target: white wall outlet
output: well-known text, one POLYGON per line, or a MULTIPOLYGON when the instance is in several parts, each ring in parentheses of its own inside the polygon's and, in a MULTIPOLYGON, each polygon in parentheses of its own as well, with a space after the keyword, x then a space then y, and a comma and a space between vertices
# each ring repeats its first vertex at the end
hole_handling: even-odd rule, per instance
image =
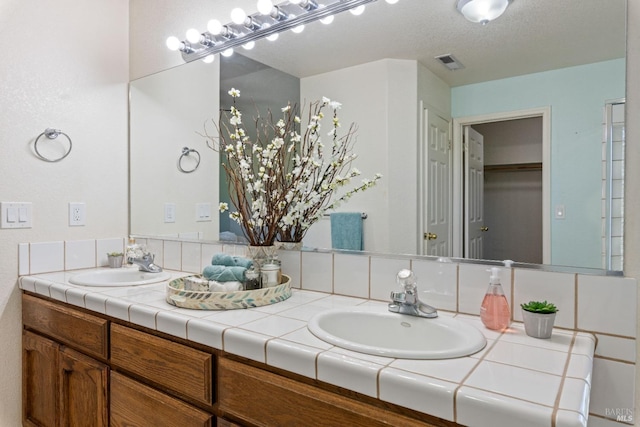
POLYGON ((196 203, 196 222, 206 222, 212 220, 212 207, 211 203, 196 203))
POLYGON ((28 202, 0 202, 0 228, 32 228, 32 203, 28 202))
POLYGON ((69 202, 69 226, 84 226, 86 223, 86 204, 83 202, 69 202))
POLYGON ((174 203, 165 203, 164 206, 164 222, 167 223, 175 223, 176 221, 176 204, 174 203))
POLYGON ((555 210, 555 218, 558 219, 565 219, 566 212, 565 211, 565 206, 561 204, 560 205, 556 205, 555 210))

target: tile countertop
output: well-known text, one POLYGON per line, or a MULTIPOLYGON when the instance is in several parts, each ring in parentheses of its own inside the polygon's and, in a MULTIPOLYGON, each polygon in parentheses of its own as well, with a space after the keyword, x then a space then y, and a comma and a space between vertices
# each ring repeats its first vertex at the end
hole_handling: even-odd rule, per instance
MULTIPOLYGON (((387 311, 386 303, 350 297, 294 289, 290 299, 276 304, 257 308, 222 311, 203 311, 178 308, 165 302, 165 282, 148 285, 124 287, 91 287, 71 285, 67 279, 81 270, 19 277, 19 287, 25 290, 244 357, 464 425, 483 426, 509 425, 573 427, 587 425, 595 339, 591 334, 555 329, 550 340, 541 340, 526 336, 521 323, 515 323, 502 333, 485 329, 478 317, 439 311, 441 316, 454 316, 477 327, 487 338, 487 346, 482 351, 468 357, 442 360, 406 360, 367 355, 339 348, 318 339, 307 330, 307 322, 313 315, 326 309, 365 306, 387 311)), ((173 278, 188 274, 171 271, 173 278)))

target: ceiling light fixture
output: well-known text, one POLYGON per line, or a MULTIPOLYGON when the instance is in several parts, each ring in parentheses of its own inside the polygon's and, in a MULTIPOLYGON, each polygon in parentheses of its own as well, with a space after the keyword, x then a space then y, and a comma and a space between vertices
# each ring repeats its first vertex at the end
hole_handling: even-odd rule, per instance
POLYGON ((232 22, 225 25, 215 19, 208 22, 207 31, 200 33, 196 30, 190 30, 188 40, 181 41, 174 37, 167 38, 167 45, 170 49, 180 51, 184 62, 190 62, 205 58, 211 55, 224 52, 228 53, 233 52, 232 48, 239 46, 244 46, 251 42, 264 38, 271 40, 277 39, 278 33, 289 30, 298 31, 303 29, 304 25, 319 20, 330 20, 335 15, 344 11, 356 9, 362 10, 366 4, 377 0, 323 0, 322 6, 315 0, 286 0, 276 5, 270 0, 259 0, 257 4, 258 12, 248 15, 241 9, 237 8, 232 11, 232 22))
POLYGON ((510 0, 458 0, 457 5, 457 10, 468 20, 475 23, 480 23, 484 25, 493 20, 501 16, 504 12, 509 4, 510 0))

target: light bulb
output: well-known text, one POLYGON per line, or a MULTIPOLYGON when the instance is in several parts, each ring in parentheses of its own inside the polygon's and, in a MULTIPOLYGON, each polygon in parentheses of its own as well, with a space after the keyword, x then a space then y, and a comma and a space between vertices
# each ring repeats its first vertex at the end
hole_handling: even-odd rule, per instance
POLYGON ((166 45, 168 49, 172 51, 176 51, 180 49, 181 42, 178 38, 174 36, 171 36, 166 39, 166 45))
POLYGON ((277 32, 266 37, 267 40, 270 41, 275 41, 279 38, 279 34, 277 32))
POLYGON ((273 7, 273 4, 271 0, 258 0, 257 5, 257 11, 263 15, 269 15, 273 7))
POLYGON ((215 55, 209 55, 202 59, 202 62, 206 63, 210 63, 214 62, 215 58, 215 55))
POLYGON ((186 39, 191 43, 198 43, 200 40, 201 35, 199 31, 193 28, 190 29, 186 31, 186 39))
POLYGON ((291 29, 291 31, 297 34, 298 34, 304 31, 305 26, 303 25, 299 25, 291 29))
POLYGON ((245 12, 242 8, 234 8, 231 12, 231 18, 232 22, 238 25, 243 24, 243 23, 247 16, 245 12))
POLYGON ((395 4, 400 0, 387 0, 385 1, 389 4, 395 4))
POLYGON ((218 35, 220 34, 222 30, 222 26, 221 22, 216 19, 213 19, 208 22, 207 27, 208 32, 214 35, 218 35))
POLYGON ((361 5, 357 7, 349 10, 352 14, 356 16, 360 15, 364 12, 365 8, 365 6, 363 5, 361 5))
POLYGON ((243 48, 247 50, 250 50, 254 48, 255 46, 255 41, 250 41, 242 45, 243 48))
MULTIPOLYGON (((326 25, 327 25, 331 24, 334 20, 334 15, 330 15, 326 17, 321 19, 320 18, 320 22, 326 25)), ((323 4, 319 4, 318 7, 319 10, 324 9, 326 6, 323 4)))
POLYGON ((226 57, 228 57, 232 56, 234 52, 233 48, 229 48, 225 50, 220 54, 226 57))

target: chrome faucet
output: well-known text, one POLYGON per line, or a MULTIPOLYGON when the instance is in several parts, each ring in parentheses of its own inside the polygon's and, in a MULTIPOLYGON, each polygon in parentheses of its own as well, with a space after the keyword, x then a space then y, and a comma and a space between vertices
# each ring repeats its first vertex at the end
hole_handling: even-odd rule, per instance
POLYGON ((139 266, 139 270, 147 272, 156 273, 162 272, 162 268, 158 266, 153 263, 154 259, 154 255, 146 251, 141 257, 128 257, 128 262, 139 266))
POLYGON ((392 291, 391 296, 392 302, 388 304, 389 311, 402 314, 428 318, 436 318, 438 315, 436 308, 424 303, 419 300, 416 282, 416 278, 413 272, 407 269, 402 269, 397 275, 397 282, 403 289, 403 291, 392 291))

